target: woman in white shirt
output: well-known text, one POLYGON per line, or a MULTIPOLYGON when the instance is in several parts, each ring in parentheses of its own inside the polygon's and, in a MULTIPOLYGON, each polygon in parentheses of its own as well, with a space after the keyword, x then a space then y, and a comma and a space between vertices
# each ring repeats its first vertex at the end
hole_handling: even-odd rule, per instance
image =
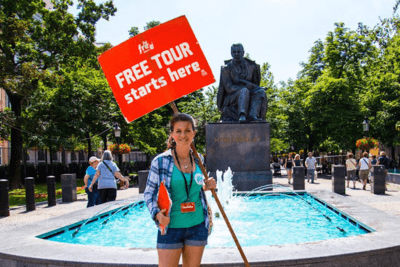
POLYGON ((363 191, 364 189, 365 191, 367 182, 369 170, 371 167, 371 163, 368 157, 368 153, 366 152, 363 153, 363 158, 361 158, 359 162, 360 170, 360 179, 363 184, 363 191))
POLYGON ((349 187, 349 183, 351 179, 353 182, 353 188, 355 188, 356 182, 356 171, 357 163, 355 159, 353 159, 353 154, 351 153, 348 154, 348 158, 346 161, 347 179, 347 187, 349 187))

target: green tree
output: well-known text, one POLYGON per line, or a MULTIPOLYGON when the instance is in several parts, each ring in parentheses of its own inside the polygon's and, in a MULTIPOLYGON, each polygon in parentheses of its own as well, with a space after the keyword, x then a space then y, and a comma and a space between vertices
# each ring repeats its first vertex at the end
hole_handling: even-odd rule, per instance
MULTIPOLYGON (((395 148, 393 147, 400 144, 400 139, 397 131, 395 131, 395 126, 400 117, 400 68, 399 64, 400 60, 400 35, 395 35, 388 43, 382 56, 377 62, 376 67, 371 69, 371 74, 368 79, 369 83, 369 89, 363 96, 366 113, 370 118, 372 135, 382 143, 389 147, 395 148)), ((392 149, 393 153, 390 157, 395 158, 394 149, 392 149)))
POLYGON ((38 88, 40 81, 51 83, 57 78, 56 72, 62 64, 75 61, 79 58, 95 58, 96 54, 94 43, 95 24, 101 19, 107 19, 117 11, 111 0, 97 6, 93 0, 78 0, 78 6, 79 12, 76 18, 68 13, 68 8, 73 4, 71 0, 61 0, 54 3, 54 11, 46 10, 44 1, 38 0, 23 0, 17 1, 5 0, 0 3, 0 86, 6 91, 12 106, 12 111, 16 118, 14 126, 11 130, 11 138, 12 142, 10 168, 11 172, 10 176, 12 189, 21 185, 20 168, 21 154, 23 141, 21 133, 17 128, 22 128, 21 113, 25 108, 24 103, 38 88))

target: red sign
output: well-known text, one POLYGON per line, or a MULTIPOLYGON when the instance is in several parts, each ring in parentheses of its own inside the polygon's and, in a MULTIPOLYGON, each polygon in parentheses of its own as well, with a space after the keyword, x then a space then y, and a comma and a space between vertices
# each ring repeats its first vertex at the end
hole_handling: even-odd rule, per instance
POLYGON ((148 30, 134 37, 103 53, 98 59, 121 110, 126 120, 130 122, 160 107, 216 81, 196 38, 185 16, 182 16, 148 30))

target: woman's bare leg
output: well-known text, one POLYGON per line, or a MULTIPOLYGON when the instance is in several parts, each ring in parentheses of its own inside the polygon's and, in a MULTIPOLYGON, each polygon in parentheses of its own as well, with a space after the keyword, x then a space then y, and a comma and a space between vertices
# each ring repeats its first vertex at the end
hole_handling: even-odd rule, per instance
POLYGON ((183 249, 182 257, 183 263, 183 267, 199 267, 200 265, 205 246, 185 246, 183 249))
POLYGON ((181 254, 182 254, 182 249, 158 249, 159 267, 178 267, 181 254))

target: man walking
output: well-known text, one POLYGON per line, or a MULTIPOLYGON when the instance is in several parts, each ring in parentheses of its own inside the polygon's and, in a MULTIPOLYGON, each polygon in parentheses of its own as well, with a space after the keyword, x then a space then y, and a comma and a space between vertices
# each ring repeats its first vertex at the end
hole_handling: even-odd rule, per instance
POLYGON ((311 178, 311 183, 314 183, 315 169, 317 161, 316 160, 313 156, 313 153, 311 152, 308 153, 308 158, 306 160, 305 164, 307 168, 307 172, 308 182, 310 181, 311 178))
POLYGON ((386 153, 383 151, 380 152, 380 157, 378 158, 377 165, 384 165, 385 167, 385 186, 386 184, 387 178, 389 167, 390 160, 386 157, 386 153))

